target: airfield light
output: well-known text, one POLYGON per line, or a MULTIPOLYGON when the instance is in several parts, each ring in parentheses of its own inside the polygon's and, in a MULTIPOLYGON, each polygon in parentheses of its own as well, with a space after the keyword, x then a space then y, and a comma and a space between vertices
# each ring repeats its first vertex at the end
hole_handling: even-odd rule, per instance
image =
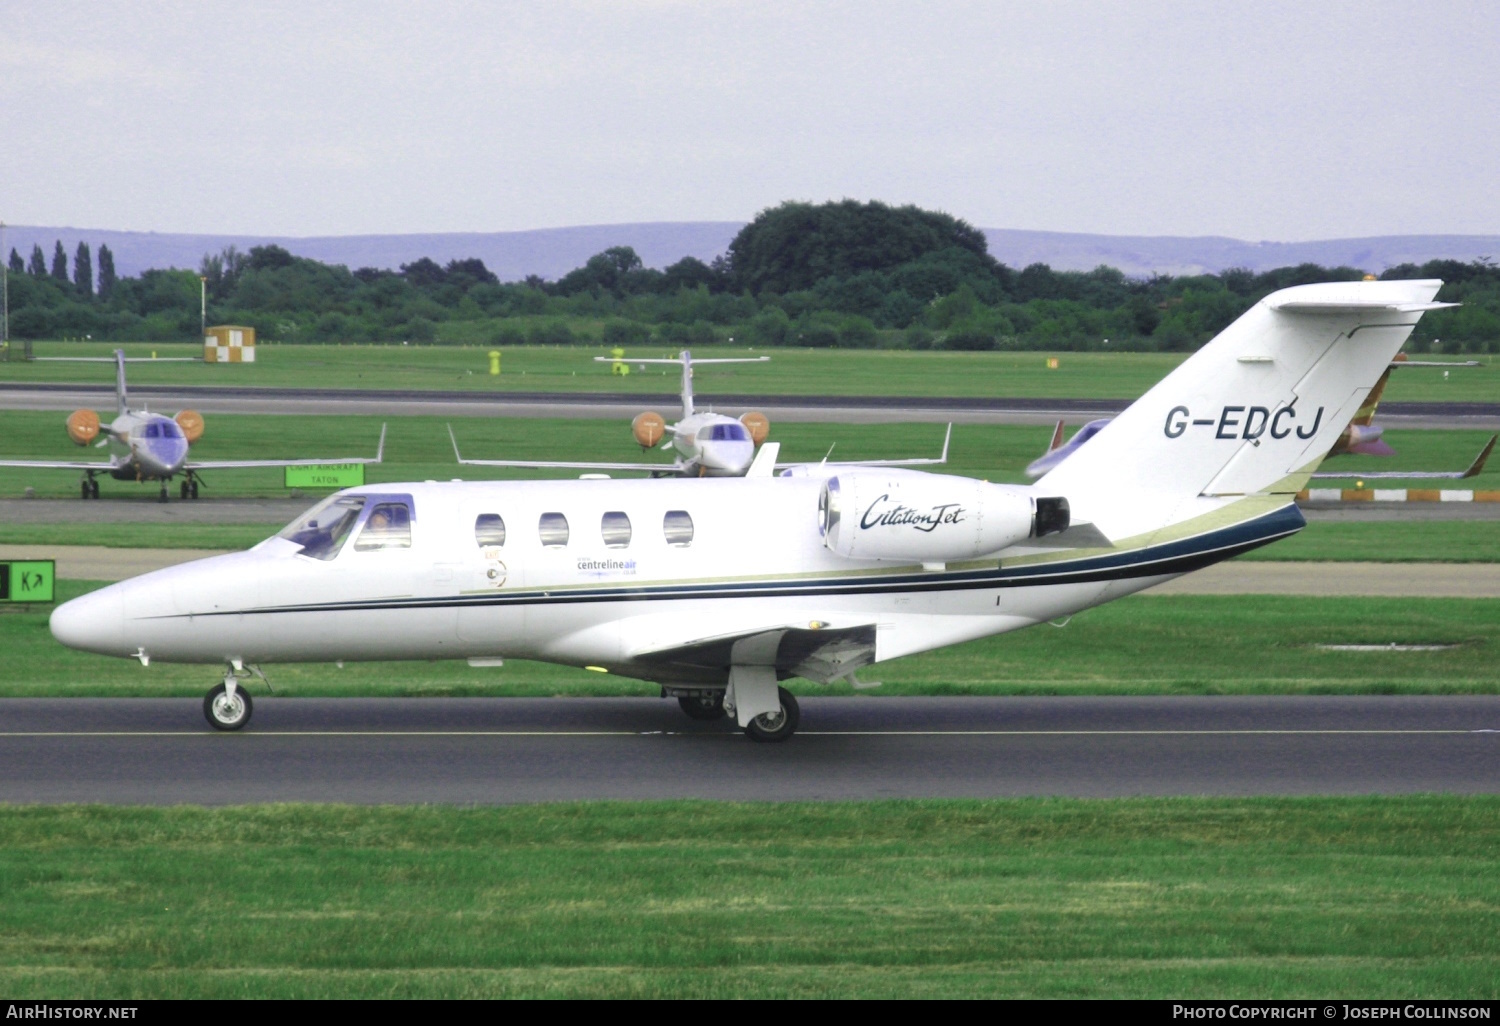
POLYGON ((583 668, 589 671, 601 673, 608 673, 609 671, 604 667, 590 665, 583 668))
POLYGON ((501 372, 501 353, 497 350, 492 350, 488 352, 489 364, 489 374, 493 376, 498 376, 501 372))

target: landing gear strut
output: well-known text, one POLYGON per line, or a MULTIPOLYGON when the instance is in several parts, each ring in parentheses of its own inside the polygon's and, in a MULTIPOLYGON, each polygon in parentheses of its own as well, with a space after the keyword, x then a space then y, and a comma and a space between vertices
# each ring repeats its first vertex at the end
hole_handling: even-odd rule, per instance
POLYGON ((81 498, 84 500, 95 499, 99 499, 99 487, 92 471, 89 471, 81 482, 81 498))
POLYGON ((166 503, 168 500, 168 490, 166 481, 162 480, 160 488, 159 499, 160 503, 166 503))
POLYGON ((190 499, 196 500, 199 496, 198 492, 199 486, 198 478, 191 472, 187 472, 186 476, 182 482, 179 490, 181 499, 185 500, 190 499))
POLYGON ((253 704, 249 693, 239 685, 235 667, 231 667, 225 674, 224 681, 209 691, 204 700, 204 715, 216 730, 227 731, 239 730, 247 724, 253 712, 253 704))

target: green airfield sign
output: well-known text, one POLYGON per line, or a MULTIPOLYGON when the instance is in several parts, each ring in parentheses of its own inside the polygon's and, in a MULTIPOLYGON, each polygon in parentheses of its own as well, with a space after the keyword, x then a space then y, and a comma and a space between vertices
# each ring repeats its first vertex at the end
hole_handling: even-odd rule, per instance
POLYGON ((347 463, 310 466, 285 466, 285 488, 343 488, 360 486, 365 483, 365 463, 347 463))
POLYGON ((48 603, 54 601, 55 571, 55 562, 51 560, 37 561, 22 561, 0 562, 0 602, 13 603, 48 603))

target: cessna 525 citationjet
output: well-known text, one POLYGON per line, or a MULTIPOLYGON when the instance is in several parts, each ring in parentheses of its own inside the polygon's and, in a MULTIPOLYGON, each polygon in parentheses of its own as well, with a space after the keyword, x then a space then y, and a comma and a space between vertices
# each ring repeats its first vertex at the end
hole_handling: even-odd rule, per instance
POLYGON ((273 662, 465 658, 480 664, 515 657, 592 668, 657 682, 693 717, 731 716, 755 740, 784 740, 798 727, 798 704, 778 682, 794 676, 831 683, 869 664, 1037 624, 1125 596, 1289 535, 1305 526, 1293 499, 1362 404, 1424 311, 1448 305, 1434 302, 1439 280, 1316 284, 1284 289, 1264 298, 1042 479, 1023 487, 909 470, 807 465, 775 477, 765 462, 744 478, 388 484, 340 491, 250 551, 175 566, 98 590, 56 608, 50 630, 64 645, 114 656, 227 665, 224 680, 205 697, 206 717, 218 729, 239 729, 252 715, 243 675, 273 662))
POLYGON ((374 458, 331 457, 289 460, 190 460, 189 447, 203 435, 205 419, 193 410, 182 410, 172 417, 142 409, 132 410, 128 406, 125 364, 129 362, 198 362, 190 358, 146 359, 125 357, 124 351, 116 349, 113 357, 66 357, 38 358, 62 362, 113 362, 116 366, 117 416, 106 425, 94 410, 76 409, 65 421, 68 437, 78 446, 109 446, 109 461, 49 461, 0 459, 0 467, 80 470, 83 474, 80 484, 81 499, 99 499, 98 474, 106 474, 119 481, 158 481, 160 501, 167 502, 169 480, 181 474, 180 497, 197 500, 202 470, 311 466, 339 463, 378 464, 382 461, 385 432, 383 428, 374 458))

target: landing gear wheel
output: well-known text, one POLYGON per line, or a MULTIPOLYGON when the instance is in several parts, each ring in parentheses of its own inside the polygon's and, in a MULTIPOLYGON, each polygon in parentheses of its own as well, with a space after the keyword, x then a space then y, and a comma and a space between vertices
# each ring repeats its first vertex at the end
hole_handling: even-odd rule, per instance
POLYGON ((679 696, 678 701, 683 712, 689 717, 696 720, 711 721, 720 719, 726 714, 723 705, 724 692, 717 692, 712 697, 704 696, 679 696))
POLYGON ((88 498, 96 500, 99 498, 99 486, 97 481, 92 479, 88 482, 89 494, 88 498))
POLYGON ((204 714, 210 724, 216 729, 223 731, 232 731, 241 729, 251 718, 253 705, 250 695, 242 686, 236 687, 233 698, 229 698, 225 684, 221 683, 208 692, 204 700, 204 714))
POLYGON ((85 502, 91 498, 91 490, 89 481, 86 480, 81 483, 81 497, 85 502))
POLYGON ((195 500, 199 498, 199 485, 196 478, 190 478, 188 484, 188 498, 195 500))
POLYGON ((778 695, 781 707, 778 712, 762 714, 752 719, 745 729, 746 734, 754 741, 767 743, 784 741, 791 737, 798 726, 800 715, 798 704, 793 696, 784 687, 778 687, 778 695))
POLYGON ((185 480, 181 483, 179 491, 181 499, 185 500, 189 498, 190 490, 189 481, 185 480))
POLYGON ((159 497, 159 502, 164 503, 168 502, 168 491, 166 482, 163 481, 160 488, 159 497))

